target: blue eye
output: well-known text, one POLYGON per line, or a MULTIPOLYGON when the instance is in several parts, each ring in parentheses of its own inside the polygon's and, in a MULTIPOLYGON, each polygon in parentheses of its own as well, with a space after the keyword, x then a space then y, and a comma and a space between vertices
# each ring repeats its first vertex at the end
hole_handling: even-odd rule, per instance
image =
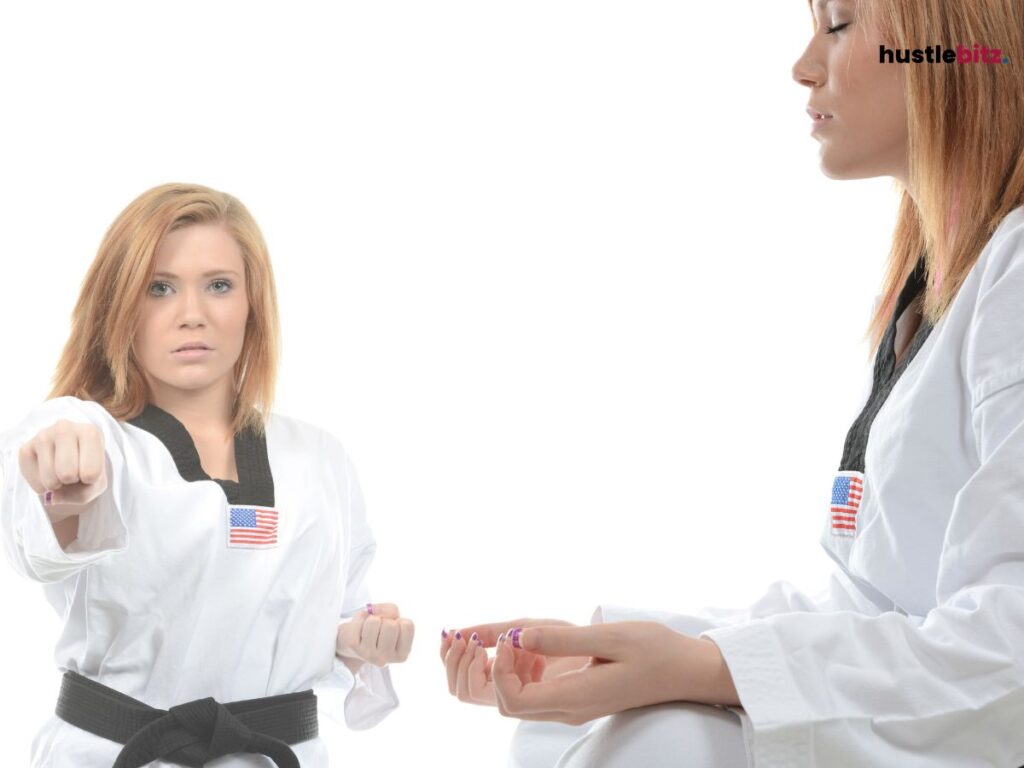
POLYGON ((225 293, 230 290, 232 286, 230 282, 222 279, 218 279, 211 283, 211 287, 221 285, 225 288, 215 290, 216 293, 225 293))
POLYGON ((845 23, 832 27, 828 27, 826 33, 829 34, 834 34, 848 26, 849 26, 849 23, 845 23))
POLYGON ((156 297, 160 297, 168 294, 165 292, 159 292, 155 289, 164 288, 170 289, 170 287, 167 283, 163 282, 155 282, 150 285, 149 294, 156 297))

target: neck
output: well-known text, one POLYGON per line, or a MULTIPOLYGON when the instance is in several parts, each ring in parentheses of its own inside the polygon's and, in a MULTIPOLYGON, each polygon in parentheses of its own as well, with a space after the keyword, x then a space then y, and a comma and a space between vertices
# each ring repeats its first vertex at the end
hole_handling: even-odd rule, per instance
POLYGON ((233 435, 231 411, 234 397, 227 376, 219 382, 201 390, 185 390, 168 387, 157 382, 150 381, 151 400, 153 404, 175 417, 193 435, 226 435, 228 439, 233 435))

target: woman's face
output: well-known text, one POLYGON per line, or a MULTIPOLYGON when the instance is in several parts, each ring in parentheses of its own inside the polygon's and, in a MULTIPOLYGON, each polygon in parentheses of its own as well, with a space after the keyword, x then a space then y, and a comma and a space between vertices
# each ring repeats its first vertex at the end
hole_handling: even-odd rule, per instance
POLYGON ((853 179, 890 175, 907 184, 907 158, 908 136, 903 67, 915 65, 879 63, 879 47, 882 41, 878 31, 853 18, 859 0, 814 0, 815 31, 806 49, 793 68, 793 79, 810 88, 808 106, 817 112, 833 116, 813 123, 813 135, 820 143, 821 167, 826 176, 836 179, 853 179))
POLYGON ((145 373, 154 401, 167 400, 223 387, 226 395, 233 397, 233 368, 241 353, 249 310, 245 280, 245 267, 240 246, 221 224, 194 224, 168 233, 159 244, 154 261, 154 270, 143 305, 141 321, 134 342, 135 355, 145 373), (190 344, 198 349, 182 349, 190 344))

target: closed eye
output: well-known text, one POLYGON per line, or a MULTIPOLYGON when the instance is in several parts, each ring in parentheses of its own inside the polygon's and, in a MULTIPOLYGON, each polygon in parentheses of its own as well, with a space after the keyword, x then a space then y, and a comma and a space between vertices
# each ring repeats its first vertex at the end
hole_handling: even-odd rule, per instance
POLYGON ((849 26, 849 23, 844 23, 832 27, 828 27, 825 34, 834 34, 848 26, 849 26))

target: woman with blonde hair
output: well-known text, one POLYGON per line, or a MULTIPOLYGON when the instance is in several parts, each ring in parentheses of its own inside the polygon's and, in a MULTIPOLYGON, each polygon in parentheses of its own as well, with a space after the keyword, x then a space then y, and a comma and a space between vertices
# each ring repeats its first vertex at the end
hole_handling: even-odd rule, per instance
POLYGON ((868 331, 873 362, 866 400, 848 433, 829 496, 822 499, 822 546, 836 564, 828 589, 810 597, 779 581, 747 610, 706 610, 693 616, 600 607, 590 627, 523 619, 442 632, 441 652, 451 694, 519 719, 510 766, 576 768, 699 766, 1020 766, 1024 759, 1024 301, 1024 0, 812 0, 813 35, 793 69, 794 80, 810 89, 809 107, 823 172, 834 180, 892 176, 903 193, 886 276, 868 331), (958 56, 936 58, 938 43, 958 56), (976 45, 1000 54, 972 55, 976 45))
POLYGON ((349 727, 368 729, 398 705, 386 664, 407 659, 414 629, 393 604, 369 603, 365 578, 375 550, 354 468, 340 442, 321 428, 271 412, 278 362, 278 311, 271 263, 262 235, 248 210, 235 197, 197 184, 164 184, 141 194, 111 224, 83 284, 49 398, 0 439, 4 483, 0 503, 3 545, 16 570, 40 584, 64 624, 54 653, 63 677, 56 711, 33 741, 31 765, 37 768, 97 768, 206 763, 229 766, 328 766, 327 750, 318 734, 317 693, 334 695, 349 727))

